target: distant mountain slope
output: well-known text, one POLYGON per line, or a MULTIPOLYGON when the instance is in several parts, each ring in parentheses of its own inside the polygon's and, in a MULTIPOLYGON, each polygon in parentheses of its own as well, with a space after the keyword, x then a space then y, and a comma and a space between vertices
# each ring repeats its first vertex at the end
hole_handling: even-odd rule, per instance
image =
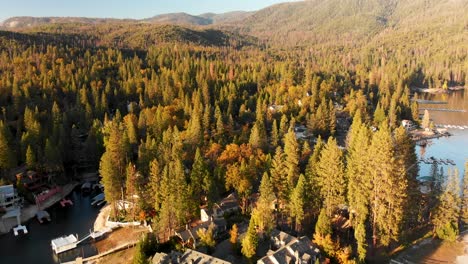
POLYGON ((229 46, 237 48, 256 44, 256 39, 227 31, 212 29, 192 29, 176 25, 162 25, 143 23, 115 23, 93 24, 68 23, 66 24, 46 24, 22 30, 18 32, 6 31, 0 31, 0 37, 11 39, 29 45, 34 44, 44 44, 61 43, 69 45, 84 45, 95 46, 116 47, 128 49, 146 49, 150 46, 165 43, 183 43, 207 46, 229 46))
POLYGON ((240 26, 241 31, 277 43, 282 43, 290 45, 298 45, 323 43, 344 45, 348 42, 367 41, 377 35, 395 29, 404 29, 411 32, 415 28, 425 28, 439 32, 454 24, 461 26, 466 25, 466 17, 468 13, 467 0, 310 0, 306 1, 285 3, 271 6, 261 10, 246 18, 240 26))
POLYGON ((284 3, 271 6, 255 12, 244 12, 238 11, 221 14, 207 13, 196 16, 183 13, 164 14, 141 20, 127 20, 94 18, 52 17, 47 18, 19 17, 10 18, 3 23, 3 30, 25 31, 70 32, 76 34, 92 32, 92 28, 97 27, 100 35, 98 39, 125 39, 130 36, 142 38, 141 43, 162 37, 158 28, 152 28, 151 25, 179 25, 197 28, 197 30, 177 28, 178 33, 166 32, 169 38, 183 35, 192 39, 198 39, 199 43, 213 43, 215 34, 210 34, 210 40, 199 34, 203 28, 216 29, 222 32, 233 31, 243 35, 250 35, 272 45, 283 47, 307 46, 334 47, 374 48, 378 45, 414 45, 431 36, 439 47, 447 44, 463 46, 468 34, 468 0, 310 0, 304 1, 284 3), (159 32, 157 37, 150 36, 153 31, 159 32), (122 29, 133 28, 128 32, 122 29), (395 39, 399 39, 398 43, 393 43, 395 39), (146 24, 150 26, 143 26, 139 24, 146 24))
POLYGON ((154 17, 142 20, 142 21, 152 23, 165 23, 169 24, 188 25, 209 25, 213 23, 211 18, 207 18, 198 16, 191 15, 186 13, 168 13, 170 14, 165 14, 154 16, 154 17))
POLYGON ((10 30, 35 27, 50 24, 78 23, 83 24, 99 24, 121 22, 131 22, 136 20, 128 19, 123 19, 101 18, 97 18, 75 17, 11 17, 3 22, 0 26, 5 29, 10 30))
POLYGON ((213 13, 207 13, 199 15, 199 17, 208 18, 206 19, 211 19, 212 23, 212 24, 217 25, 224 24, 228 24, 236 22, 240 22, 244 20, 248 17, 255 13, 256 12, 236 11, 232 11, 234 12, 229 12, 217 14, 213 13))
POLYGON ((224 24, 228 24, 233 22, 240 21, 251 15, 253 12, 236 11, 218 14, 212 13, 207 13, 196 16, 181 12, 182 13, 172 13, 157 15, 153 17, 139 20, 135 19, 123 19, 101 18, 71 17, 11 17, 0 24, 0 28, 8 30, 17 30, 52 24, 65 24, 74 23, 94 25, 100 24, 119 23, 136 23, 138 22, 154 24, 165 24, 200 26, 224 24))

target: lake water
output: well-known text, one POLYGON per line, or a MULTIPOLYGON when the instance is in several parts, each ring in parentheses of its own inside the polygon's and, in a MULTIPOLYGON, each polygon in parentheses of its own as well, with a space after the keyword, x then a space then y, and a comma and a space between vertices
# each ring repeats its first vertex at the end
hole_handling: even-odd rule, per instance
MULTIPOLYGON (((459 171, 460 177, 464 172, 464 165, 465 161, 468 161, 468 129, 453 129, 449 128, 447 129, 453 136, 430 140, 432 143, 425 147, 417 147, 417 153, 419 157, 428 158, 432 156, 439 159, 450 159, 454 161, 459 171)), ((418 94, 418 98, 426 100, 448 102, 445 104, 420 104, 420 107, 425 108, 442 108, 449 109, 468 110, 468 90, 462 90, 446 94, 418 94)), ((445 125, 468 126, 468 112, 454 112, 428 111, 432 120, 437 125, 445 125)), ((429 176, 431 165, 420 163, 420 176, 429 176)), ((438 165, 443 167, 445 174, 447 173, 448 167, 453 167, 449 165, 438 165)))
POLYGON ((30 221, 26 224, 29 234, 15 237, 12 232, 4 235, 0 236, 0 263, 4 264, 55 263, 59 263, 73 260, 79 256, 88 256, 96 254, 96 250, 89 242, 76 249, 62 253, 57 256, 53 253, 50 243, 52 239, 65 235, 74 234, 78 234, 79 238, 84 237, 93 228, 94 222, 100 209, 90 205, 92 196, 82 196, 79 190, 71 193, 70 197, 74 204, 71 208, 61 208, 56 205, 47 210, 51 216, 51 223, 39 224, 35 218, 30 221))

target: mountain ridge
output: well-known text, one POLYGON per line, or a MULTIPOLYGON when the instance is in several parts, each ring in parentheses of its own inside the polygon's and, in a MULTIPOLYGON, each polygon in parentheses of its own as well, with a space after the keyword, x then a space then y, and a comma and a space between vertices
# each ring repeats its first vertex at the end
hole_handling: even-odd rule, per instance
POLYGON ((120 23, 145 23, 166 24, 170 24, 190 26, 203 26, 214 25, 224 23, 230 23, 245 18, 254 12, 242 11, 230 11, 232 12, 218 13, 205 13, 198 15, 193 15, 183 12, 160 14, 148 18, 136 19, 126 18, 128 19, 110 18, 86 17, 59 17, 55 16, 45 17, 21 16, 10 17, 1 22, 0 25, 3 29, 19 30, 27 28, 31 28, 48 24, 66 24, 70 23, 91 24, 120 23))

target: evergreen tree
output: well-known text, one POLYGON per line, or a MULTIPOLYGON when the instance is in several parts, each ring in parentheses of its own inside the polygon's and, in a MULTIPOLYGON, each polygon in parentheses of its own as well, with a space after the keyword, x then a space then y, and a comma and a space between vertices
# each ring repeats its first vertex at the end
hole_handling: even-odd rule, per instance
POLYGON ((188 127, 186 133, 186 139, 187 143, 191 145, 198 146, 203 142, 203 132, 202 123, 201 110, 201 106, 196 106, 192 112, 192 113, 188 127))
POLYGON ((285 164, 287 171, 286 170, 287 176, 287 182, 289 187, 291 188, 296 185, 297 180, 299 176, 299 146, 293 128, 290 128, 284 138, 284 153, 286 157, 285 160, 285 164))
POLYGON ((382 108, 380 102, 377 105, 377 106, 374 113, 374 125, 378 125, 377 126, 383 122, 384 120, 385 122, 386 117, 384 109, 382 108))
POLYGON ((162 201, 161 184, 162 179, 161 170, 159 163, 157 159, 153 159, 150 164, 149 189, 151 198, 152 198, 153 207, 158 211, 160 209, 160 205, 162 201))
POLYGON ((369 164, 372 164, 371 176, 373 185, 370 198, 371 216, 370 226, 372 227, 373 241, 374 248, 377 244, 378 240, 382 245, 387 246, 391 240, 397 240, 400 233, 402 222, 404 218, 404 202, 407 195, 407 182, 406 178, 397 167, 394 145, 390 130, 384 121, 380 130, 374 133, 369 151, 371 156, 369 164))
POLYGON ((242 247, 241 251, 244 256, 249 259, 251 259, 255 256, 258 245, 258 237, 257 233, 255 229, 255 224, 254 220, 251 219, 245 236, 242 241, 242 247))
POLYGON ((323 201, 323 208, 325 208, 327 215, 330 217, 336 208, 340 205, 345 204, 346 196, 346 187, 347 182, 344 170, 343 153, 339 148, 335 139, 330 137, 327 143, 323 148, 317 168, 318 181, 323 201))
POLYGON ((313 152, 308 161, 305 172, 304 176, 306 181, 306 200, 305 198, 307 204, 306 208, 309 208, 312 213, 316 216, 319 214, 322 205, 321 194, 317 170, 321 152, 324 146, 324 144, 320 137, 318 137, 313 152))
POLYGON ((415 151, 415 143, 409 136, 405 128, 401 126, 394 131, 395 149, 395 157, 397 165, 398 174, 404 175, 407 183, 406 189, 407 197, 404 202, 404 228, 409 229, 417 226, 420 212, 420 201, 423 199, 419 188, 420 184, 417 178, 419 170, 418 162, 418 158, 415 151))
POLYGON ((265 149, 267 143, 266 141, 266 137, 262 131, 262 129, 258 124, 258 122, 256 122, 253 127, 250 134, 249 143, 254 149, 265 149))
POLYGON ((465 164, 465 171, 463 179, 463 184, 461 210, 460 214, 461 218, 461 223, 465 226, 463 226, 465 229, 468 224, 468 161, 466 161, 465 164))
POLYGON ((317 234, 323 237, 325 237, 328 235, 332 235, 332 230, 331 221, 327 214, 325 209, 321 209, 317 222, 315 226, 315 234, 317 234))
POLYGON ((428 110, 426 109, 424 112, 423 118, 421 124, 422 128, 427 129, 425 128, 430 128, 430 123, 431 123, 430 119, 430 115, 428 110))
POLYGON ((197 230, 197 235, 199 236, 201 244, 211 250, 216 246, 216 241, 214 238, 214 234, 215 226, 212 222, 207 229, 204 228, 197 230))
POLYGON ((15 159, 12 147, 11 146, 11 140, 12 140, 11 136, 7 127, 2 120, 1 122, 0 120, 0 170, 4 171, 5 170, 12 168, 15 164, 15 159))
POLYGON ((45 150, 44 149, 45 162, 46 166, 49 171, 53 171, 62 170, 63 168, 62 162, 59 151, 58 150, 52 143, 50 139, 46 139, 45 150))
POLYGON ((274 148, 278 147, 278 145, 280 141, 280 137, 279 133, 276 119, 273 120, 273 121, 271 133, 270 142, 272 147, 274 148))
POLYGON ((252 213, 252 217, 257 225, 257 229, 260 233, 264 233, 268 234, 275 226, 274 203, 276 198, 273 191, 273 187, 270 181, 268 174, 264 172, 262 179, 259 189, 259 193, 260 195, 256 204, 256 206, 252 213))
POLYGON ((359 110, 354 118, 354 120, 348 135, 348 145, 346 174, 348 179, 348 201, 351 213, 349 214, 354 227, 355 237, 357 241, 359 259, 364 260, 366 253, 366 233, 365 226, 368 219, 372 183, 370 175, 371 165, 369 162, 369 156, 368 152, 370 143, 370 133, 366 126, 361 121, 359 110))
POLYGON ((456 168, 453 170, 449 169, 448 178, 443 190, 442 194, 440 196, 438 205, 432 220, 434 226, 434 230, 438 237, 442 239, 451 241, 455 241, 457 236, 459 232, 459 228, 458 224, 460 213, 460 185, 458 171, 456 168))
POLYGON ((295 225, 295 229, 298 233, 299 232, 303 220, 305 216, 304 208, 305 204, 306 191, 305 184, 305 179, 304 175, 301 174, 299 178, 298 182, 291 195, 290 202, 290 206, 289 210, 290 212, 290 216, 294 219, 295 225))
POLYGON ((281 147, 277 147, 272 161, 270 170, 272 186, 277 198, 279 199, 279 204, 285 205, 289 198, 289 191, 288 184, 286 176, 287 175, 286 158, 281 147))
POLYGON ((26 165, 28 169, 35 169, 36 163, 36 156, 31 146, 29 146, 27 147, 26 156, 26 165))
POLYGON ((137 244, 134 256, 133 257, 133 264, 149 264, 149 261, 145 251, 145 239, 141 239, 137 244))
POLYGON ((124 188, 125 180, 128 150, 129 144, 124 132, 123 127, 115 120, 110 123, 108 138, 105 144, 106 151, 101 158, 100 167, 100 173, 102 177, 102 181, 105 188, 104 190, 107 202, 113 205, 114 214, 116 214, 116 206, 115 202, 119 199, 124 188))
POLYGON ((210 191, 205 189, 208 187, 204 185, 204 181, 205 177, 210 177, 206 175, 209 174, 208 169, 203 157, 202 158, 201 152, 199 148, 197 148, 193 165, 192 166, 192 170, 190 176, 190 188, 192 197, 192 201, 194 201, 197 206, 202 196, 202 191, 210 191))

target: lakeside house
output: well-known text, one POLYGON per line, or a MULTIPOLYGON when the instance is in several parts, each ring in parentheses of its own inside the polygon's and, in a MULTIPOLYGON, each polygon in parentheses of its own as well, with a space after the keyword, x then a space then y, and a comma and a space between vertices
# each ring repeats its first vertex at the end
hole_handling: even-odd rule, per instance
POLYGON ((23 198, 18 195, 17 191, 14 187, 13 185, 6 185, 4 186, 0 186, 0 211, 6 212, 14 210, 21 207, 21 206, 23 202, 23 198))
POLYGON ((409 120, 403 120, 402 119, 401 124, 407 131, 411 131, 418 128, 417 127, 417 126, 413 121, 409 120))
POLYGON ((225 261, 221 259, 196 251, 194 250, 188 249, 182 253, 173 250, 170 254, 162 253, 157 253, 152 257, 151 262, 153 264, 212 264, 229 264, 230 262, 225 261))
POLYGON ((238 199, 235 193, 231 193, 226 197, 214 204, 211 210, 205 207, 200 208, 200 213, 201 217, 199 222, 193 223, 192 222, 192 226, 188 225, 183 229, 181 229, 175 232, 175 235, 181 239, 182 245, 187 246, 195 249, 199 241, 199 237, 197 233, 199 230, 203 229, 207 230, 212 223, 214 226, 214 236, 217 237, 227 231, 227 222, 224 217, 227 214, 236 212, 240 210, 238 199))
POLYGON ((320 258, 320 252, 318 248, 313 245, 309 238, 305 236, 297 238, 286 233, 278 230, 273 230, 270 236, 270 249, 265 256, 258 260, 256 264, 265 264, 288 263, 293 263, 310 264, 315 263, 316 259, 320 258))
POLYGON ((34 171, 29 170, 25 172, 21 172, 17 174, 16 175, 17 180, 22 183, 25 188, 26 189, 31 192, 35 192, 39 190, 47 184, 48 177, 42 174, 40 174, 34 171))
POLYGON ((180 238, 183 246, 192 248, 196 248, 200 240, 198 233, 198 231, 203 229, 207 230, 212 223, 214 226, 214 237, 216 237, 220 234, 227 231, 227 221, 223 218, 218 218, 216 219, 212 218, 211 220, 203 222, 192 227, 188 225, 183 229, 176 231, 175 235, 180 238))
POLYGON ((206 208, 201 208, 201 218, 202 222, 204 222, 208 221, 213 218, 215 219, 220 218, 221 218, 226 214, 235 212, 240 210, 238 198, 236 194, 234 193, 229 194, 229 195, 213 205, 213 208, 210 210, 206 208))

